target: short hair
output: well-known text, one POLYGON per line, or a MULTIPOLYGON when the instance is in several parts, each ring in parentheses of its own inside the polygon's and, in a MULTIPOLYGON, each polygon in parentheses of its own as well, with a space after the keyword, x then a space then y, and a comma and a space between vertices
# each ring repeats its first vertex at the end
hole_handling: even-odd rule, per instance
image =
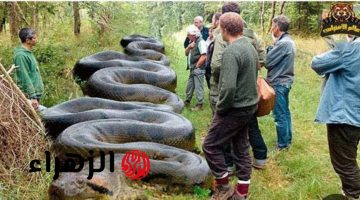
POLYGON ((241 34, 242 34, 244 28, 244 24, 243 20, 239 14, 234 12, 230 12, 223 14, 220 18, 220 27, 225 30, 226 30, 227 33, 232 36, 237 36, 241 34))
POLYGON ((31 40, 34 36, 36 33, 36 31, 34 29, 30 28, 22 28, 19 32, 19 37, 22 43, 25 43, 27 39, 30 39, 31 40))
POLYGON ((222 14, 229 12, 236 12, 234 13, 240 14, 241 11, 240 8, 239 4, 235 2, 230 2, 226 3, 226 4, 222 6, 222 14))
POLYGON ((218 12, 219 13, 215 13, 214 16, 215 20, 219 20, 222 14, 218 12))
POLYGON ((201 20, 199 21, 203 22, 203 17, 201 16, 197 16, 193 19, 196 20, 201 20))
POLYGON ((187 32, 189 35, 196 35, 194 36, 199 37, 201 34, 200 30, 194 25, 190 25, 189 27, 188 25, 187 32))
POLYGON ((282 15, 281 15, 274 17, 272 21, 275 24, 279 27, 280 31, 285 32, 287 32, 289 28, 289 20, 286 16, 282 15))

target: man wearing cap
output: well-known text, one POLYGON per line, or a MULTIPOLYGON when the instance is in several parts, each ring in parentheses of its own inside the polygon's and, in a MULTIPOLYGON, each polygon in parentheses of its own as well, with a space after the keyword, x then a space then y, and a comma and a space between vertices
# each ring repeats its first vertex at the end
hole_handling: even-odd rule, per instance
POLYGON ((189 107, 194 91, 195 91, 197 101, 194 111, 198 110, 202 110, 203 106, 204 94, 204 80, 205 72, 206 50, 207 52, 205 41, 202 39, 200 30, 194 25, 190 25, 187 30, 187 36, 191 42, 185 50, 185 54, 187 57, 187 63, 190 69, 190 73, 187 84, 186 91, 186 96, 185 105, 189 107))

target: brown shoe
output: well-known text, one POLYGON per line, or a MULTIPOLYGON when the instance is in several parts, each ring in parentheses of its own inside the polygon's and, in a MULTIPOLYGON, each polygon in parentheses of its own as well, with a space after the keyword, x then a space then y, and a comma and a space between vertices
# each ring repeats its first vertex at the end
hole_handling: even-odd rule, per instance
POLYGON ((190 110, 194 111, 198 111, 203 110, 203 104, 198 104, 193 108, 190 110))
POLYGON ((210 200, 229 200, 232 196, 234 193, 234 188, 233 188, 228 185, 224 186, 217 186, 215 189, 214 193, 211 198, 210 200))

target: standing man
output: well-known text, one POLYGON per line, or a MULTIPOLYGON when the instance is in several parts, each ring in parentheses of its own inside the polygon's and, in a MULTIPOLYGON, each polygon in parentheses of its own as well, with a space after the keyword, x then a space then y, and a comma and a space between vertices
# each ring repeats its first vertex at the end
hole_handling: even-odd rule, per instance
MULTIPOLYGON (((210 90, 209 99, 210 104, 213 114, 216 110, 216 103, 218 102, 219 92, 219 83, 220 72, 222 67, 222 55, 224 50, 229 44, 225 41, 224 41, 220 32, 220 28, 214 30, 214 35, 215 39, 214 44, 214 50, 212 55, 211 64, 210 90)), ((254 157, 253 164, 254 167, 260 169, 265 168, 267 160, 267 147, 264 141, 259 128, 257 118, 255 113, 249 123, 249 138, 253 153, 254 157)), ((259 60, 258 64, 263 64, 265 59, 264 51, 254 33, 250 28, 246 28, 246 24, 244 21, 244 27, 243 34, 246 39, 254 46, 257 51, 259 60)), ((225 144, 223 148, 225 153, 225 160, 228 167, 228 171, 232 173, 234 169, 233 164, 233 159, 231 155, 231 144, 225 144)), ((240 15, 240 7, 238 3, 234 2, 229 2, 224 4, 222 8, 222 14, 230 12, 234 12, 240 15)))
MULTIPOLYGON (((209 36, 209 32, 208 28, 203 25, 203 17, 201 16, 197 16, 194 18, 193 25, 195 26, 200 30, 201 34, 202 37, 205 42, 209 36)), ((184 48, 187 48, 188 46, 191 42, 187 36, 184 42, 184 48)))
POLYGON ((197 102, 196 106, 191 110, 195 111, 202 110, 203 106, 204 94, 204 85, 205 69, 206 53, 207 51, 205 41, 202 39, 200 31, 196 26, 190 25, 187 30, 189 40, 191 42, 185 50, 185 55, 189 58, 187 59, 190 73, 187 84, 186 91, 186 96, 185 105, 189 107, 194 91, 195 91, 197 102))
POLYGON ((255 113, 257 109, 258 97, 257 92, 256 75, 258 59, 256 50, 248 40, 243 35, 244 24, 242 19, 238 13, 229 12, 220 16, 220 22, 221 32, 223 40, 229 43, 223 53, 222 60, 222 66, 220 70, 219 87, 219 100, 216 105, 216 111, 209 132, 204 141, 203 145, 203 149, 207 162, 215 177, 216 188, 212 200, 218 200, 230 199, 239 200, 246 199, 248 192, 250 182, 251 168, 251 159, 249 154, 248 123, 255 113), (233 148, 233 158, 236 168, 236 174, 239 179, 234 191, 229 185, 229 175, 225 161, 225 155, 223 151, 223 145, 231 143, 233 148))
POLYGON ((217 30, 217 28, 219 24, 219 19, 221 15, 221 13, 215 13, 212 18, 212 24, 210 28, 209 29, 209 36, 207 41, 209 44, 207 48, 207 58, 205 66, 205 76, 208 89, 210 89, 211 67, 211 62, 212 56, 214 49, 214 38, 215 38, 214 34, 214 30, 217 30))
POLYGON ((275 120, 277 135, 277 149, 282 150, 288 148, 292 141, 292 131, 291 116, 289 108, 289 94, 294 78, 294 68, 295 48, 295 44, 288 34, 289 25, 289 21, 287 17, 281 15, 275 17, 272 21, 272 25, 271 30, 274 43, 274 47, 268 49, 265 66, 268 71, 267 76, 267 80, 274 89, 276 94, 275 101, 275 105, 273 111, 273 113, 275 120))
POLYGON ((40 104, 40 99, 44 91, 44 87, 37 62, 32 52, 33 47, 37 44, 37 35, 35 30, 31 28, 22 28, 19 33, 19 37, 21 41, 21 45, 15 48, 13 61, 15 65, 19 67, 16 71, 14 79, 19 88, 20 88, 28 99, 31 100, 32 106, 37 110, 40 104))
POLYGON ((360 139, 360 48, 360 38, 349 35, 347 43, 339 43, 331 50, 321 55, 315 56, 312 61, 312 68, 317 74, 326 76, 327 78, 321 97, 320 102, 315 121, 326 124, 327 128, 328 142, 330 157, 334 169, 341 179, 343 193, 350 200, 360 199, 360 172, 357 160, 357 149, 360 139))

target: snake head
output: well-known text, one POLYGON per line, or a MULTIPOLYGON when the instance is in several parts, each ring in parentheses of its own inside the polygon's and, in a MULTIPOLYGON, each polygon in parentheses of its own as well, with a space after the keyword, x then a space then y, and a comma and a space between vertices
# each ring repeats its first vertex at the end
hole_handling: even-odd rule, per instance
POLYGON ((69 199, 70 197, 74 197, 78 196, 85 190, 87 181, 86 176, 77 174, 75 173, 62 173, 58 179, 54 180, 50 186, 48 191, 50 199, 54 200, 69 199))
POLYGON ((107 196, 112 196, 112 192, 109 188, 107 182, 100 176, 95 176, 90 180, 87 179, 87 176, 76 173, 62 173, 58 179, 53 181, 53 182, 50 186, 48 191, 49 195, 49 199, 54 200, 61 200, 92 199, 106 199, 107 196))

